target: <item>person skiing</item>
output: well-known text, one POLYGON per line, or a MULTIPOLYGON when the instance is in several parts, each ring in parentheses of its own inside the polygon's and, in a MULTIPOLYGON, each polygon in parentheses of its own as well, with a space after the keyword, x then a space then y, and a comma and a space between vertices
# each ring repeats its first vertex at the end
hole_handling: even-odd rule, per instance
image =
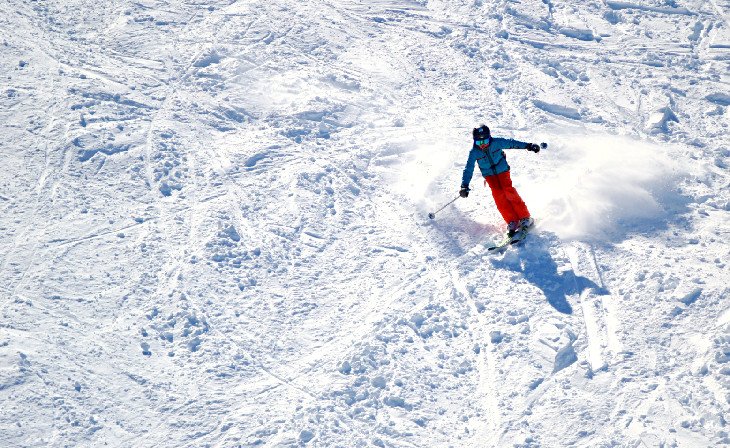
POLYGON ((524 202, 512 184, 510 176, 510 169, 503 150, 512 148, 523 149, 538 153, 541 147, 546 147, 546 144, 539 145, 511 139, 492 137, 489 128, 483 124, 473 130, 473 144, 464 170, 459 194, 463 198, 468 197, 470 189, 469 184, 473 174, 475 162, 477 163, 485 180, 485 184, 489 185, 496 205, 500 213, 508 225, 507 237, 512 237, 522 231, 526 231, 535 223, 524 202))

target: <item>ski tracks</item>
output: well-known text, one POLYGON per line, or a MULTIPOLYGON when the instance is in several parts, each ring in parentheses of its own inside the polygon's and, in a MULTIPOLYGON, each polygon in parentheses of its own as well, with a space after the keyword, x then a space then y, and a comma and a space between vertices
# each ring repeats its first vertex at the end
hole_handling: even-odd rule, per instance
POLYGON ((572 267, 574 274, 573 278, 576 289, 579 293, 578 300, 580 305, 586 332, 587 357, 593 371, 603 370, 618 360, 618 356, 623 350, 620 335, 620 323, 617 313, 616 299, 608 290, 605 285, 592 247, 585 243, 575 242, 565 246, 564 249, 572 267))
POLYGON ((488 422, 479 426, 473 438, 478 446, 484 444, 488 446, 495 446, 495 437, 499 432, 501 425, 501 416, 497 394, 498 387, 495 370, 496 360, 491 348, 486 345, 487 337, 485 333, 488 323, 485 317, 480 313, 476 303, 463 280, 455 268, 451 272, 451 280, 456 291, 464 297, 468 302, 476 321, 472 327, 472 331, 475 347, 480 347, 477 354, 478 385, 476 391, 480 398, 487 413, 488 422))

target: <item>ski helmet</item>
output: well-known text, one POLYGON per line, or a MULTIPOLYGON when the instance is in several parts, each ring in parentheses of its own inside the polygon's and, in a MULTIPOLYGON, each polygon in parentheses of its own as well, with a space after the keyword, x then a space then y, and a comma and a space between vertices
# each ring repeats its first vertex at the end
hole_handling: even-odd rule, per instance
POLYGON ((480 140, 489 138, 491 134, 490 135, 490 130, 488 126, 484 124, 482 124, 482 125, 478 127, 473 129, 473 136, 474 140, 480 140))

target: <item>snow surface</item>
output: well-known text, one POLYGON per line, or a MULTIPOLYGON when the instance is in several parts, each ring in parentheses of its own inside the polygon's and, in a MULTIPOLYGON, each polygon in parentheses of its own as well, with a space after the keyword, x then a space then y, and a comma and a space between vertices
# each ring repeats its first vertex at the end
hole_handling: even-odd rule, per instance
POLYGON ((197 1, 5 0, 0 3, 0 446, 207 446, 702 447, 730 445, 730 270, 730 139, 730 4, 725 0, 554 1, 550 0, 197 1), (429 219, 425 216, 456 196, 473 126, 488 123, 495 134, 551 145, 538 154, 515 150, 508 153, 514 181, 539 223, 524 245, 494 256, 483 245, 505 228, 478 176, 472 193, 429 219))

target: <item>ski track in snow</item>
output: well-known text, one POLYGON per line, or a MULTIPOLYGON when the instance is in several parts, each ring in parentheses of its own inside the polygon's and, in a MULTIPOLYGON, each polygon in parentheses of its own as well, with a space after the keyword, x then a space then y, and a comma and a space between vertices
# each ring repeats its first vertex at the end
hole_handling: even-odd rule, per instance
POLYGON ((0 445, 5 446, 615 446, 730 446, 730 311, 728 307, 728 105, 730 33, 726 1, 580 2, 525 1, 427 2, 413 0, 270 2, 101 2, 92 6, 79 0, 0 4, 0 130, 0 445), (539 222, 525 242, 500 254, 488 253, 484 245, 503 228, 489 196, 475 177, 472 195, 425 219, 457 192, 472 126, 485 122, 499 135, 551 144, 539 154, 509 151, 514 181, 539 222))

